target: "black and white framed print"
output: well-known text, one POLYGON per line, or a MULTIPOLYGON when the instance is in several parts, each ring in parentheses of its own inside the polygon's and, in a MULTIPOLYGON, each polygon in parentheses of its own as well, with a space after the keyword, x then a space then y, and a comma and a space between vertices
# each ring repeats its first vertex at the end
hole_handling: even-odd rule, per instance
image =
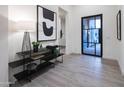
POLYGON ((117 21, 117 39, 120 40, 121 40, 121 10, 119 10, 116 17, 117 21))
POLYGON ((57 30, 56 32, 57 29, 56 24, 57 20, 56 16, 57 17, 55 12, 54 12, 43 7, 38 5, 37 8, 37 40, 40 41, 47 41, 56 40, 57 30))

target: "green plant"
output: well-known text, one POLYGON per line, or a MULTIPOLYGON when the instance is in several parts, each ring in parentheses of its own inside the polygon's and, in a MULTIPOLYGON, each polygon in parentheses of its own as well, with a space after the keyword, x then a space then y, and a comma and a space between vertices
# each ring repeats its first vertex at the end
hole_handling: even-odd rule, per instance
POLYGON ((37 46, 41 45, 40 44, 40 42, 37 42, 33 41, 32 44, 34 47, 37 46))

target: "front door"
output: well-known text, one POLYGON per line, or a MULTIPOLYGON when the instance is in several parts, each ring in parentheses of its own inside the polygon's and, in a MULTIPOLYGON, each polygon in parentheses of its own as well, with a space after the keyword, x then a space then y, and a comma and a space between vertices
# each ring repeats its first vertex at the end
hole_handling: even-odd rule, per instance
POLYGON ((82 23, 81 21, 82 25, 82 54, 97 56, 102 57, 102 14, 98 15, 97 15, 85 17, 82 18, 82 23))

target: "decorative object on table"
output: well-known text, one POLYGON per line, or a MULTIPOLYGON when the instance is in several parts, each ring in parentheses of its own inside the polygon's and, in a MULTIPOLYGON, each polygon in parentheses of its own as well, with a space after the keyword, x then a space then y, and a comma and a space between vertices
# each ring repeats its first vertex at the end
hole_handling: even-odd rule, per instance
POLYGON ((40 44, 40 42, 34 42, 36 41, 32 42, 33 48, 33 52, 38 52, 38 48, 40 44))
POLYGON ((60 39, 64 38, 63 37, 63 33, 61 28, 60 33, 60 39))
POLYGON ((56 40, 57 30, 56 32, 57 28, 57 25, 56 24, 57 20, 56 13, 43 7, 38 5, 37 8, 37 40, 40 41, 47 41, 56 40))
POLYGON ((121 40, 121 10, 119 10, 116 17, 117 21, 117 39, 120 40, 121 40))
POLYGON ((24 34, 22 46, 22 52, 29 51, 31 51, 31 47, 30 34, 29 32, 33 32, 34 28, 34 23, 31 21, 19 21, 18 23, 17 21, 16 27, 18 31, 20 31, 24 32, 24 34))
POLYGON ((54 45, 54 46, 49 45, 47 46, 46 47, 46 48, 51 50, 52 54, 55 54, 53 55, 58 56, 60 52, 59 53, 59 49, 56 48, 60 47, 58 45, 54 45))
POLYGON ((57 47, 54 51, 54 53, 57 57, 60 53, 59 48, 58 50, 57 47))
POLYGON ((40 50, 42 48, 42 44, 40 44, 40 50))
POLYGON ((27 65, 27 70, 36 70, 37 66, 37 64, 36 63, 32 63, 27 65))

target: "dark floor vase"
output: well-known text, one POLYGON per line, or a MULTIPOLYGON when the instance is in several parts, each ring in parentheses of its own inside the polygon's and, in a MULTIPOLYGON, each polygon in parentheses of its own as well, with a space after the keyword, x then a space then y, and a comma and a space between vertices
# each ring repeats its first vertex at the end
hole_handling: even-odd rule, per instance
POLYGON ((33 52, 38 52, 38 46, 33 46, 33 52))

